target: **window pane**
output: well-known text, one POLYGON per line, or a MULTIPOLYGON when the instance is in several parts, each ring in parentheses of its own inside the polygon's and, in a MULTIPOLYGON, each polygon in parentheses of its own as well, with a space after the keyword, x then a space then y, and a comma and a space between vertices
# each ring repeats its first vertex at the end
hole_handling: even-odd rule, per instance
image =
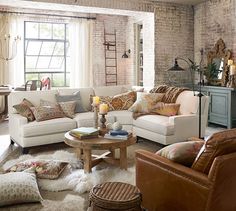
POLYGON ((38 80, 38 74, 26 74, 26 81, 31 80, 38 80))
POLYGON ((55 48, 53 55, 62 55, 63 57, 64 53, 64 43, 62 42, 57 42, 55 48))
MULTIPOLYGON (((38 63, 37 64, 37 68, 42 69, 47 69, 49 66, 49 64, 51 57, 49 57, 39 56, 38 63)), ((44 71, 46 70, 41 70, 44 71)))
POLYGON ((66 76, 66 86, 68 86, 69 88, 70 84, 70 74, 67 73, 66 76))
POLYGON ((28 46, 26 50, 26 55, 38 55, 41 47, 42 42, 40 41, 28 41, 28 46))
POLYGON ((50 68, 58 69, 58 71, 64 71, 64 65, 63 67, 64 61, 63 63, 64 57, 52 57, 51 63, 50 64, 50 68))
POLYGON ((52 24, 50 23, 40 23, 40 38, 43 39, 52 39, 52 24))
POLYGON ((53 39, 64 39, 65 37, 65 25, 63 24, 53 24, 53 39))
POLYGON ((52 55, 53 53, 54 47, 56 43, 54 42, 43 42, 42 47, 40 54, 41 55, 52 55))
POLYGON ((26 69, 30 69, 31 68, 32 69, 36 68, 37 56, 27 56, 26 59, 26 69))
POLYGON ((52 82, 52 86, 64 86, 64 73, 60 74, 53 74, 52 82))
POLYGON ((38 38, 38 30, 39 26, 38 23, 32 22, 26 22, 26 35, 25 33, 26 38, 38 38))

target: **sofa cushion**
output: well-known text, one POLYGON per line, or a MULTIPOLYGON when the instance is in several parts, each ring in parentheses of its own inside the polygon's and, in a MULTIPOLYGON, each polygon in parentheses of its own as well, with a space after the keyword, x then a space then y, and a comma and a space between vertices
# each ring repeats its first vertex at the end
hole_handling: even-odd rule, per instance
POLYGON ((200 150, 204 143, 203 141, 189 141, 185 142, 175 143, 165 147, 156 152, 156 154, 157 154, 175 162, 189 167, 191 166, 200 150))
POLYGON ((109 109, 109 111, 120 110, 126 110, 130 108, 132 106, 136 99, 136 92, 132 91, 130 92, 128 92, 113 96, 114 97, 106 96, 100 96, 100 102, 102 103, 106 103, 108 105, 109 109))
POLYGON ((83 108, 87 111, 91 111, 91 103, 89 97, 90 95, 94 95, 94 91, 93 88, 87 87, 85 88, 70 88, 58 89, 57 92, 59 95, 72 95, 74 93, 79 91, 80 92, 81 100, 83 108))
POLYGON ((55 96, 58 103, 63 102, 74 101, 76 102, 76 106, 75 111, 77 113, 85 112, 87 111, 83 106, 81 97, 80 92, 81 91, 78 91, 70 95, 62 95, 56 94, 56 96, 55 96))
POLYGON ((236 150, 236 129, 229 129, 231 130, 227 130, 219 132, 213 134, 207 138, 204 145, 197 156, 192 166, 193 169, 202 172, 206 174, 208 174, 212 164, 215 158, 219 156, 235 152, 236 150))
POLYGON ((170 103, 168 103, 158 102, 154 107, 151 112, 153 112, 161 115, 168 116, 173 116, 177 115, 178 112, 180 107, 180 104, 170 103))
POLYGON ((21 129, 21 133, 23 137, 28 137, 44 135, 58 133, 62 132, 66 132, 74 128, 76 128, 76 121, 72 119, 68 118, 56 118, 58 119, 54 119, 38 122, 34 121, 27 124, 23 125, 21 129))
POLYGON ((157 102, 161 101, 163 94, 159 93, 146 93, 138 92, 137 95, 137 99, 133 105, 129 108, 129 111, 136 113, 148 113, 153 109, 154 105, 156 105, 157 102))
POLYGON ((133 121, 132 114, 133 113, 127 110, 122 110, 124 111, 110 111, 106 117, 114 117, 116 122, 117 120, 120 124, 125 125, 132 125, 133 121))
POLYGON ((75 114, 76 102, 77 101, 70 101, 66 102, 60 102, 59 104, 65 115, 66 116, 70 118, 73 118, 75 114))
POLYGON ((146 115, 138 117, 136 120, 133 120, 133 125, 143 129, 167 136, 168 135, 173 135, 174 133, 174 125, 169 123, 169 117, 165 116, 157 115, 146 115))
POLYGON ((34 107, 34 105, 28 100, 24 98, 22 102, 19 104, 13 106, 19 114, 27 118, 29 122, 30 121, 34 121, 35 119, 34 115, 31 109, 30 108, 30 107, 34 107))
MULTIPOLYGON (((93 127, 94 123, 94 113, 92 112, 86 112, 82 113, 77 113, 74 118, 74 119, 77 123, 77 127, 93 127)), ((113 116, 106 116, 106 123, 114 123, 115 121, 115 117, 113 116)), ((98 119, 98 123, 100 126, 100 122, 98 119)), ((100 115, 99 118, 100 120, 100 115)))

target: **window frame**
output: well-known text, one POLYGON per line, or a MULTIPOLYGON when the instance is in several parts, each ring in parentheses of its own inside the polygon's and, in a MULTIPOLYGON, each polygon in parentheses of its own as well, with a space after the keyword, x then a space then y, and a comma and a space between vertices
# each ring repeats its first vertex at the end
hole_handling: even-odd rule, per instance
POLYGON ((46 74, 50 75, 51 82, 52 82, 51 86, 54 87, 69 87, 69 84, 67 84, 67 75, 71 73, 67 71, 67 57, 68 57, 67 53, 69 45, 69 42, 67 36, 68 23, 61 23, 50 21, 30 21, 26 20, 28 21, 24 21, 24 79, 26 82, 26 78, 27 74, 37 74, 37 77, 39 81, 40 79, 40 74, 46 74), (64 71, 35 71, 27 71, 26 64, 26 60, 27 56, 33 56, 37 57, 36 68, 37 64, 40 57, 50 57, 49 67, 51 63, 53 57, 57 57, 60 55, 53 55, 56 46, 58 42, 63 43, 64 49, 64 57, 63 55, 59 56, 64 59, 64 71), (64 26, 64 39, 53 39, 53 27, 51 28, 52 35, 51 39, 45 38, 40 38, 40 29, 38 29, 38 38, 27 38, 26 29, 27 22, 28 23, 38 23, 39 25, 42 23, 48 23, 53 25, 54 24, 63 24, 64 26), (29 41, 37 41, 41 42, 40 50, 39 51, 37 55, 27 55, 27 50, 29 41), (40 52, 42 48, 42 46, 44 42, 55 42, 54 48, 52 54, 46 55, 40 55, 40 52), (53 86, 53 75, 56 74, 63 74, 63 77, 64 81, 62 86, 53 86))

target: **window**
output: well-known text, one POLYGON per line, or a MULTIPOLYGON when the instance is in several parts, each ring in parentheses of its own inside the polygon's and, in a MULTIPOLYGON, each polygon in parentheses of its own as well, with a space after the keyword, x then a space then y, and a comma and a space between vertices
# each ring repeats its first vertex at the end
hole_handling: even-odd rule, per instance
POLYGON ((49 77, 51 80, 51 85, 55 87, 69 86, 69 76, 70 74, 67 62, 68 57, 67 53, 69 45, 68 39, 68 35, 67 24, 63 23, 34 22, 25 21, 24 26, 25 34, 24 39, 24 61, 25 77, 25 81, 30 80, 40 80, 44 77, 49 77))

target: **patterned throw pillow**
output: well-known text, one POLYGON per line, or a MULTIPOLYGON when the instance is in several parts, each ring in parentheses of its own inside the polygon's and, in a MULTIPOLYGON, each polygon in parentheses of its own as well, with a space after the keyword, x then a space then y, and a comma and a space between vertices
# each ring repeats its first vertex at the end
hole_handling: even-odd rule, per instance
POLYGON ((145 93, 139 92, 141 93, 138 93, 136 102, 129 108, 129 111, 131 111, 135 113, 149 113, 152 109, 154 105, 162 99, 163 95, 164 94, 158 93, 145 93))
POLYGON ((186 141, 188 142, 183 142, 177 143, 167 146, 156 152, 156 154, 164 157, 177 163, 190 167, 194 161, 197 155, 204 144, 204 141, 186 141))
POLYGON ((73 118, 75 113, 76 103, 77 103, 76 101, 72 101, 57 103, 52 102, 40 99, 40 106, 49 106, 53 107, 60 106, 60 107, 64 113, 66 117, 73 118))
POLYGON ((38 178, 45 179, 57 179, 63 171, 67 165, 69 163, 64 162, 49 160, 26 160, 28 161, 21 162, 17 164, 13 165, 13 166, 6 170, 6 172, 20 172, 30 168, 33 167, 35 168, 35 171, 38 178))
POLYGON ((108 104, 109 109, 110 111, 119 110, 127 110, 132 106, 136 99, 136 92, 132 91, 128 92, 113 96, 114 97, 106 96, 100 96, 100 102, 108 104))
POLYGON ((22 203, 35 202, 39 202, 43 200, 40 194, 37 183, 36 179, 36 175, 34 173, 22 172, 12 172, 4 174, 0 174, 0 207, 3 206, 22 203))
POLYGON ((180 107, 180 104, 168 103, 159 102, 153 107, 152 112, 156 113, 160 115, 167 116, 172 116, 177 115, 180 107))
POLYGON ((65 115, 66 116, 70 118, 74 118, 75 114, 76 103, 77 105, 76 101, 69 101, 67 102, 63 102, 59 103, 59 104, 65 115))
POLYGON ((27 118, 29 122, 30 121, 34 121, 35 119, 34 115, 30 108, 35 106, 28 100, 24 98, 22 102, 19 104, 13 106, 19 114, 27 118))
POLYGON ((76 104, 75 113, 78 113, 87 112, 87 111, 83 106, 81 97, 80 92, 79 90, 78 92, 76 92, 70 95, 62 95, 56 94, 55 96, 58 103, 62 102, 75 101, 76 101, 76 104))
MULTIPOLYGON (((65 115, 60 106, 58 105, 46 105, 42 106, 33 107, 29 108, 31 109, 35 117, 36 121, 43 121, 52 119, 65 117, 65 115)), ((41 105, 41 102, 40 103, 41 105)))

